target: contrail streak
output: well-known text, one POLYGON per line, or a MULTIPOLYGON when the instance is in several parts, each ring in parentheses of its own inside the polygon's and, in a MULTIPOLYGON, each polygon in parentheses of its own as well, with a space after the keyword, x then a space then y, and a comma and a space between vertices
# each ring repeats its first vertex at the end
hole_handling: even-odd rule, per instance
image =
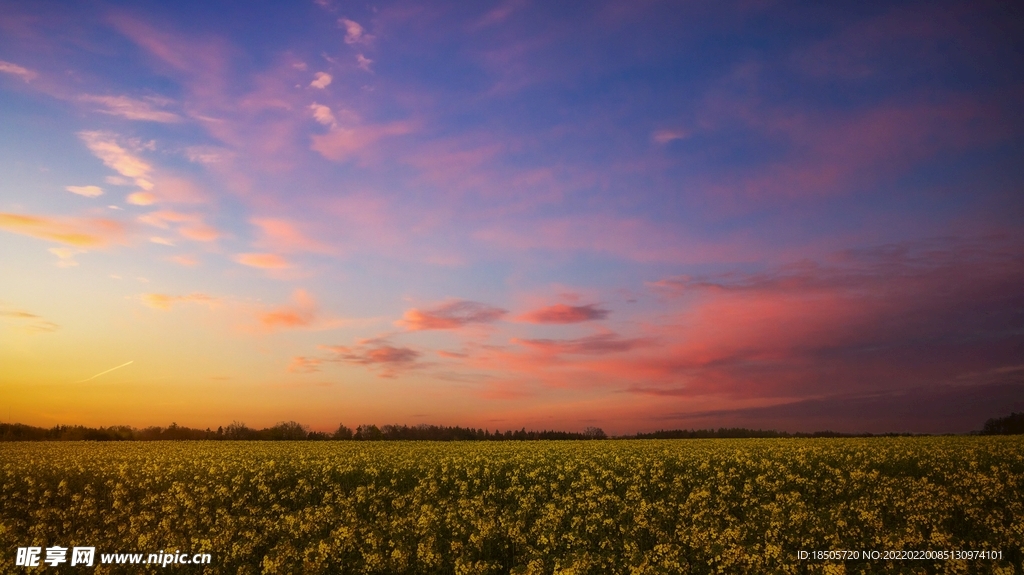
POLYGON ((126 366, 132 363, 135 360, 131 360, 131 361, 115 367, 109 369, 99 373, 89 378, 81 380, 75 383, 81 383, 89 381, 107 373, 126 366))

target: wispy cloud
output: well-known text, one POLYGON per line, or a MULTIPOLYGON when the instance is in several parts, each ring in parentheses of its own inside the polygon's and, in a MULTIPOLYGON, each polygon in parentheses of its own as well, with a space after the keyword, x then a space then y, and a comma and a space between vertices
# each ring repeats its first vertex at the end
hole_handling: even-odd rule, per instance
POLYGON ((233 155, 229 150, 214 146, 197 145, 185 148, 184 152, 185 156, 190 162, 207 165, 214 165, 222 163, 233 155))
POLYGON ((203 242, 213 242, 222 236, 221 232, 205 222, 202 215, 195 213, 185 213, 172 210, 159 210, 139 216, 138 221, 162 229, 173 229, 183 238, 194 241, 203 242))
POLYGON ((281 218, 263 218, 253 218, 249 221, 260 229, 261 235, 257 243, 261 247, 278 252, 305 252, 326 254, 334 252, 330 246, 310 238, 300 230, 300 224, 281 218))
POLYGON ((652 139, 659 144, 666 144, 673 141, 679 140, 683 140, 689 137, 689 132, 676 129, 663 129, 654 132, 652 135, 652 139))
POLYGON ((0 72, 17 76, 26 82, 29 82, 39 75, 35 72, 19 65, 6 61, 0 60, 0 72))
POLYGON ((336 345, 321 345, 317 348, 332 354, 328 356, 293 356, 287 371, 294 373, 312 373, 319 372, 325 364, 347 364, 367 367, 378 372, 380 377, 393 378, 407 370, 425 367, 419 360, 422 356, 421 352, 411 348, 392 344, 386 337, 359 340, 352 346, 336 345))
POLYGON ((5 307, 0 307, 0 319, 4 319, 16 323, 20 328, 29 333, 44 333, 56 331, 60 326, 35 314, 20 309, 16 309, 5 307))
POLYGON ((331 361, 364 366, 378 370, 380 377, 393 378, 403 371, 416 368, 423 367, 418 361, 422 354, 417 350, 407 347, 394 345, 385 338, 375 338, 359 341, 355 346, 321 346, 321 349, 332 352, 334 356, 328 359, 331 361))
POLYGON ((470 324, 492 323, 500 319, 506 314, 507 310, 468 300, 454 300, 427 310, 413 309, 406 311, 402 320, 397 321, 396 325, 403 327, 411 331, 457 329, 470 324))
POLYGON ((285 258, 278 254, 268 253, 242 253, 235 256, 235 261, 243 265, 264 269, 283 269, 292 266, 285 258))
POLYGON ((161 123, 177 123, 183 119, 178 115, 159 108, 172 104, 167 98, 149 97, 140 100, 124 96, 81 95, 78 99, 83 102, 97 104, 101 106, 100 112, 125 118, 131 120, 156 122, 161 123))
POLYGON ((153 185, 149 179, 152 168, 148 163, 131 154, 117 143, 116 136, 108 132, 92 131, 83 131, 78 134, 93 154, 102 160, 105 165, 122 175, 133 180, 138 186, 146 190, 152 189, 153 185))
POLYGON ((64 218, 7 213, 0 213, 0 229, 81 248, 91 248, 102 247, 115 243, 123 242, 126 232, 125 226, 120 221, 103 218, 64 218))
POLYGON ((58 257, 60 259, 55 263, 59 267, 74 267, 79 265, 77 261, 74 259, 76 255, 83 253, 86 251, 68 247, 54 247, 47 250, 58 257))
POLYGON ((150 191, 158 202, 162 203, 185 204, 203 204, 209 201, 207 193, 189 178, 161 172, 154 182, 154 186, 150 191))
POLYGON ((199 261, 196 257, 187 255, 177 255, 169 258, 170 261, 183 266, 190 267, 194 267, 199 265, 199 261))
POLYGON ((292 305, 285 306, 260 314, 259 321, 265 328, 272 329, 306 327, 311 325, 317 319, 317 305, 313 297, 306 290, 296 289, 292 296, 292 305))
POLYGON ((609 311, 599 308, 596 303, 579 306, 572 306, 564 304, 555 304, 522 315, 518 319, 529 323, 548 324, 568 324, 603 319, 607 317, 609 311))
POLYGON ((357 66, 361 69, 368 72, 372 72, 371 65, 373 64, 373 60, 364 56, 361 52, 356 57, 357 62, 357 66))
POLYGON ((86 197, 92 198, 97 197, 103 194, 102 188, 92 185, 86 186, 67 186, 65 189, 69 192, 86 197))
POLYGON ((146 305, 152 308, 162 310, 168 310, 173 306, 177 304, 188 303, 193 303, 204 304, 213 307, 218 301, 218 299, 199 292, 195 292, 187 295, 171 295, 156 293, 147 293, 140 296, 141 301, 146 305))
POLYGON ((662 359, 647 358, 637 369, 661 370, 666 382, 688 377, 692 380, 682 393, 700 395, 713 389, 745 396, 794 396, 825 391, 841 389, 849 393, 953 381, 960 374, 977 372, 982 366, 1012 363, 1021 325, 1006 312, 1024 303, 1018 287, 1024 279, 1024 266, 1011 239, 990 237, 983 239, 948 239, 841 252, 821 262, 805 261, 757 272, 737 272, 706 276, 679 276, 653 283, 652 287, 690 302, 664 335, 674 341, 662 359))
POLYGON ((420 356, 419 352, 407 347, 397 347, 380 343, 369 346, 363 347, 353 351, 352 348, 335 347, 331 350, 338 352, 340 358, 347 362, 365 365, 378 364, 384 364, 390 366, 409 366, 420 356))
POLYGON ((651 346, 652 340, 645 338, 623 338, 613 333, 603 333, 581 338, 565 340, 539 339, 513 339, 513 343, 520 344, 549 355, 568 354, 597 355, 626 352, 640 347, 651 346))
POLYGON ((321 365, 328 360, 316 357, 300 356, 296 356, 292 358, 287 370, 292 373, 315 373, 321 371, 321 365))
POLYGON ((414 132, 416 125, 411 122, 395 122, 387 124, 367 125, 349 128, 340 127, 332 130, 326 134, 317 134, 312 136, 311 149, 319 153, 329 160, 338 161, 345 161, 384 138, 405 135, 414 132))
POLYGON ((492 26, 503 22, 513 14, 526 6, 525 0, 509 0, 492 9, 482 17, 471 25, 471 29, 477 30, 492 26))

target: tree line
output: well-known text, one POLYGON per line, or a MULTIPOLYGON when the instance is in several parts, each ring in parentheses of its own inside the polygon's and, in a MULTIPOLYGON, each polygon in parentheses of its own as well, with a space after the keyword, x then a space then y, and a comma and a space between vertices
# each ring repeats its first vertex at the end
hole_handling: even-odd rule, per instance
POLYGON ((410 440, 415 441, 480 441, 577 440, 606 439, 607 435, 600 428, 588 427, 582 432, 547 430, 538 431, 522 429, 505 431, 431 425, 360 425, 354 429, 342 424, 332 433, 311 430, 306 426, 294 421, 281 422, 273 426, 261 429, 250 428, 242 422, 236 421, 225 427, 199 429, 173 424, 166 427, 155 426, 139 429, 128 426, 94 427, 59 425, 50 428, 35 427, 23 424, 0 423, 0 441, 145 441, 168 440, 214 440, 325 441, 329 440, 378 441, 410 440))
POLYGON ((1024 412, 1020 413, 1015 412, 1005 417, 999 418, 994 418, 987 420, 980 434, 989 435, 1009 435, 1024 434, 1024 412))
MULTIPOLYGON (((589 440, 610 439, 599 427, 589 427, 581 432, 549 430, 493 430, 420 424, 415 426, 401 425, 362 425, 352 428, 342 424, 333 432, 311 431, 309 427, 293 421, 284 422, 262 429, 251 428, 236 420, 226 427, 196 429, 172 423, 166 427, 154 426, 140 429, 128 426, 91 427, 62 425, 46 428, 14 423, 0 423, 0 441, 144 441, 167 440, 215 440, 324 441, 333 440, 356 441, 520 441, 543 440, 589 440)), ((716 429, 665 430, 615 437, 615 439, 692 439, 715 438, 782 438, 906 436, 910 433, 858 434, 823 431, 809 433, 725 427, 716 429)), ((1024 434, 1024 413, 1012 413, 1007 417, 988 419, 981 430, 972 434, 992 435, 1024 434)))

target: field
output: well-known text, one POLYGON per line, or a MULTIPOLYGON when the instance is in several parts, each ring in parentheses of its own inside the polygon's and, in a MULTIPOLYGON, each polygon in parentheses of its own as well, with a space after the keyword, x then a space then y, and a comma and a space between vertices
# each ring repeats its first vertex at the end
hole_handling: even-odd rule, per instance
POLYGON ((925 438, 683 440, 526 442, 222 442, 0 443, 0 548, 3 573, 54 572, 95 573, 136 572, 141 568, 121 565, 17 567, 14 554, 20 546, 51 546, 94 546, 99 553, 170 551, 212 554, 212 563, 204 567, 169 567, 173 572, 234 573, 574 573, 935 572, 943 573, 1024 572, 1024 441, 1010 437, 939 437, 925 438), (798 560, 799 551, 997 551, 1002 559, 798 560))

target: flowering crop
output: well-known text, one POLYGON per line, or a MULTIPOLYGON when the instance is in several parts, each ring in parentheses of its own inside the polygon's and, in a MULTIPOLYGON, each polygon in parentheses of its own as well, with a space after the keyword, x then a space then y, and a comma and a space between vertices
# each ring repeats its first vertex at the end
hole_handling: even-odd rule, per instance
MULTIPOLYGON (((87 545, 112 553, 162 549, 213 554, 203 573, 698 573, 891 571, 956 573, 1024 571, 1024 442, 1014 437, 938 437, 926 438, 681 440, 542 442, 222 442, 14 443, 0 445, 0 563, 4 572, 24 573, 25 567, 14 567, 13 552, 18 546, 87 545), (1000 550, 1002 560, 799 561, 797 550, 1000 550)), ((120 566, 98 565, 95 573, 115 573, 120 566)))

